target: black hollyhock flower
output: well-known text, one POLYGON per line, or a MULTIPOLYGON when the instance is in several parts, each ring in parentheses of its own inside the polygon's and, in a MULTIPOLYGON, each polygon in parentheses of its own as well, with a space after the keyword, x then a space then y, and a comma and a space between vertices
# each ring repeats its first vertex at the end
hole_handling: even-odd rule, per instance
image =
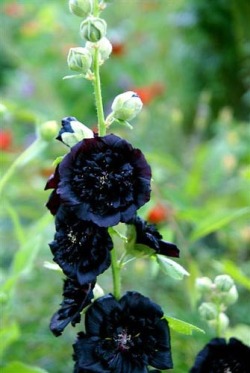
POLYGON ((64 283, 63 292, 63 296, 64 298, 60 308, 53 316, 50 323, 50 328, 53 333, 57 336, 61 335, 66 326, 70 323, 74 326, 80 322, 81 316, 81 311, 90 304, 93 297, 93 289, 95 285, 95 282, 87 284, 81 285, 76 281, 70 279, 66 279, 64 283))
POLYGON ((57 213, 55 223, 56 227, 56 231, 54 239, 49 245, 54 256, 53 260, 61 267, 66 276, 70 278, 78 281, 80 285, 86 284, 95 281, 96 277, 107 269, 111 264, 110 251, 113 245, 111 238, 106 228, 100 227, 90 222, 81 221, 65 208, 61 207, 57 213))
POLYGON ((215 338, 210 341, 198 354, 196 358, 195 363, 193 367, 190 371, 190 373, 249 373, 249 366, 250 347, 246 346, 240 341, 235 338, 230 338, 229 342, 228 344, 224 338, 215 338))
POLYGON ((107 295, 96 300, 87 311, 85 321, 86 333, 79 333, 77 341, 74 346, 75 373, 80 373, 88 371, 98 373, 107 373, 111 372, 118 373, 144 373, 148 372, 148 365, 160 369, 168 369, 172 368, 171 350, 170 343, 170 334, 167 321, 163 317, 163 313, 162 309, 148 298, 136 292, 127 292, 118 302, 113 295, 107 295))
POLYGON ((128 222, 134 215, 138 208, 145 204, 150 199, 150 188, 151 170, 142 153, 139 149, 135 149, 125 140, 112 134, 102 137, 96 137, 83 140, 72 147, 70 152, 65 156, 59 165, 54 177, 47 184, 45 189, 55 188, 47 204, 48 207, 53 214, 60 203, 68 206, 80 219, 90 221, 102 227, 114 226, 120 222, 128 222))
POLYGON ((136 230, 136 243, 139 244, 145 245, 156 251, 157 254, 173 257, 179 257, 179 250, 175 244, 162 240, 162 236, 157 230, 155 225, 149 224, 141 218, 136 216, 128 223, 134 225, 136 230))

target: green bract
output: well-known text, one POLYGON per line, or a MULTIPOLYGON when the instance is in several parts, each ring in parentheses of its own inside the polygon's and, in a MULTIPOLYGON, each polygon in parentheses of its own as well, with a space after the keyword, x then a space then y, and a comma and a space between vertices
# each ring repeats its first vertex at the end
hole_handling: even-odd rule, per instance
POLYGON ((87 40, 88 41, 93 42, 97 42, 98 41, 106 35, 107 26, 106 22, 102 19, 97 17, 91 17, 93 16, 89 17, 81 23, 80 28, 80 34, 82 38, 87 40))
POLYGON ((91 0, 69 0, 69 8, 72 14, 73 14, 80 17, 86 17, 90 14, 92 13, 93 7, 93 1, 91 0))
POLYGON ((92 56, 88 49, 80 47, 70 48, 68 55, 67 62, 70 69, 74 71, 80 72, 84 74, 86 74, 89 70, 91 66, 92 62, 92 56))

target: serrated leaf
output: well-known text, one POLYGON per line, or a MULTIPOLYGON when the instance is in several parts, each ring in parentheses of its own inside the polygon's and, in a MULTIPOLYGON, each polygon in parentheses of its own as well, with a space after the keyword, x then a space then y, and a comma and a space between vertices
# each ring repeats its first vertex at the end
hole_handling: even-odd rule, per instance
POLYGON ((162 255, 158 255, 158 253, 156 256, 158 264, 163 271, 171 277, 177 280, 179 280, 183 279, 184 276, 189 276, 189 274, 186 270, 186 269, 182 267, 182 266, 171 259, 168 258, 162 255))
POLYGON ((164 316, 164 317, 168 322, 170 328, 179 333, 187 335, 192 335, 194 331, 197 332, 205 334, 205 331, 202 329, 194 325, 178 319, 165 315, 164 316))
POLYGON ((233 221, 244 216, 246 217, 249 216, 250 218, 250 207, 246 207, 246 208, 239 209, 235 211, 229 210, 231 211, 220 211, 213 215, 210 215, 207 219, 203 219, 199 225, 198 223, 196 227, 193 231, 190 236, 190 241, 195 241, 213 232, 217 231, 233 221))
POLYGON ((17 361, 9 363, 6 367, 1 368, 1 373, 41 373, 48 373, 47 371, 38 367, 32 366, 30 366, 18 361, 17 361))

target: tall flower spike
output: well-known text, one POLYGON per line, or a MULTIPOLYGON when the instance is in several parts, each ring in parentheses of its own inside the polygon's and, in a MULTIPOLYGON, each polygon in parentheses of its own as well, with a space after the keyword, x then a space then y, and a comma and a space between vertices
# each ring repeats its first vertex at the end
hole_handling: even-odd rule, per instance
POLYGON ((139 149, 135 149, 125 140, 111 134, 103 137, 97 137, 90 139, 85 139, 71 148, 71 151, 67 154, 59 165, 54 175, 46 185, 46 189, 51 188, 55 188, 47 204, 48 209, 54 214, 57 210, 60 204, 64 205, 71 209, 78 218, 87 221, 91 221, 101 227, 106 227, 113 226, 121 222, 128 222, 134 215, 137 210, 149 200, 150 196, 150 190, 151 170, 142 153, 139 149))

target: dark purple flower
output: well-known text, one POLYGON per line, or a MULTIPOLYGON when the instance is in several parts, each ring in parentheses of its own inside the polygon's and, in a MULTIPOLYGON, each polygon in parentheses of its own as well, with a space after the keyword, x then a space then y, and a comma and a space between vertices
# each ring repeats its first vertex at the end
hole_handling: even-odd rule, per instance
POLYGON ((228 372, 235 373, 249 373, 249 367, 250 347, 245 345, 240 341, 235 338, 230 338, 229 342, 228 344, 224 338, 214 338, 199 352, 196 358, 195 363, 189 373, 224 373, 228 372))
POLYGON ((136 230, 136 244, 140 244, 145 245, 149 247, 154 250, 158 254, 173 257, 179 257, 179 250, 175 244, 162 240, 162 236, 157 230, 155 225, 149 224, 144 220, 137 216, 128 223, 134 225, 136 230))
POLYGON ((168 369, 172 368, 172 363, 170 341, 170 334, 167 321, 163 317, 163 313, 162 309, 148 298, 136 292, 127 292, 118 302, 113 295, 107 295, 96 300, 86 312, 85 325, 86 332, 79 333, 77 341, 74 346, 75 373, 80 373, 88 371, 98 373, 108 373, 112 372, 117 373, 147 373, 149 365, 158 369, 168 369))
POLYGON ((138 208, 145 204, 150 199, 150 188, 151 170, 142 153, 139 149, 135 149, 125 140, 112 134, 102 137, 96 137, 83 140, 71 148, 71 151, 66 155, 58 166, 54 176, 46 185, 46 189, 53 188, 55 189, 52 193, 47 206, 53 214, 60 204, 62 204, 70 208, 80 219, 90 221, 102 227, 114 226, 120 222, 128 222, 134 215, 138 208))
POLYGON ((93 289, 95 285, 95 282, 81 285, 76 281, 70 279, 66 279, 64 283, 63 294, 64 298, 60 308, 53 316, 50 323, 50 328, 53 333, 57 336, 61 335, 66 326, 70 323, 74 326, 80 322, 81 316, 81 311, 90 304, 93 297, 93 289))
POLYGON ((67 210, 61 206, 57 213, 55 222, 56 226, 56 231, 54 241, 49 244, 54 257, 54 261, 61 267, 66 276, 77 281, 82 285, 95 281, 96 277, 107 269, 111 264, 110 251, 113 246, 111 238, 106 228, 100 227, 90 222, 80 220, 67 210))

